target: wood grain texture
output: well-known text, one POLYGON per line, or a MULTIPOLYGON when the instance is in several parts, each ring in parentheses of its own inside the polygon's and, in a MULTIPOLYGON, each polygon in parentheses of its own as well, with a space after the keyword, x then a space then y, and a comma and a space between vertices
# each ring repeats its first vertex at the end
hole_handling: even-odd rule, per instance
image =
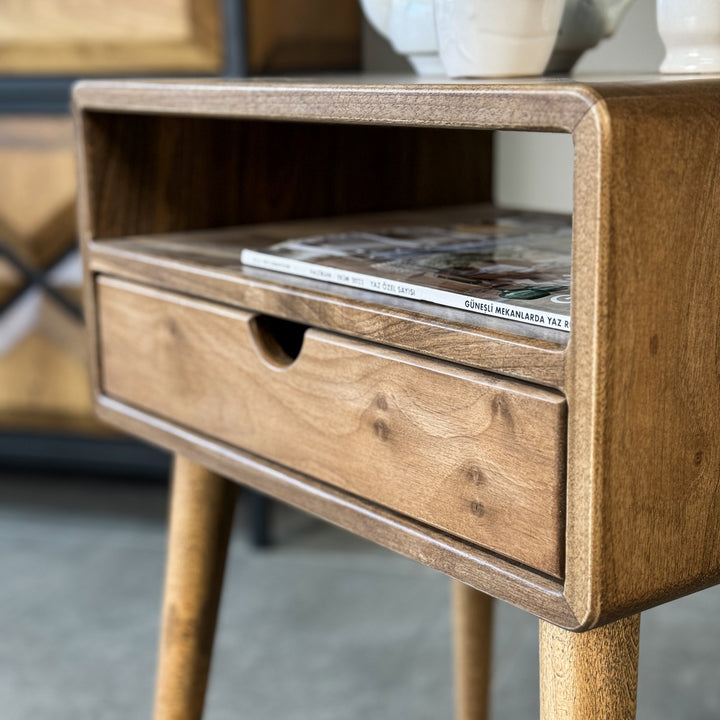
POLYGON ((149 284, 279 317, 447 360, 561 389, 564 381, 564 344, 567 340, 567 333, 468 312, 462 313, 435 305, 338 286, 245 268, 238 263, 240 248, 254 245, 259 233, 280 239, 348 227, 371 227, 376 223, 447 222, 486 213, 485 206, 414 213, 381 213, 333 222, 304 221, 209 232, 168 235, 93 243, 88 246, 90 268, 95 272, 130 278, 149 284))
POLYGON ((541 720, 634 720, 636 712, 639 646, 640 615, 635 615, 585 633, 572 633, 540 620, 540 662, 541 720))
POLYGON ((228 543, 232 523, 236 494, 235 485, 180 456, 176 456, 173 471, 170 513, 170 523, 155 704, 154 720, 201 720, 228 543))
POLYGON ((263 80, 242 83, 212 80, 156 80, 79 82, 74 88, 73 95, 75 106, 83 112, 124 110, 129 112, 187 116, 195 115, 242 118, 271 118, 295 121, 388 125, 411 127, 490 129, 528 129, 570 132, 601 97, 590 84, 562 78, 540 78, 515 82, 504 80, 477 83, 440 81, 436 78, 394 77, 379 78, 359 75, 325 79, 263 80))
POLYGON ((73 117, 76 138, 75 151, 76 166, 78 179, 77 208, 78 237, 81 255, 83 277, 82 292, 82 304, 87 336, 87 368, 92 398, 95 404, 99 395, 99 364, 100 360, 98 350, 97 319, 94 282, 89 269, 89 249, 91 221, 91 200, 89 186, 92 169, 87 160, 89 151, 86 147, 86 120, 84 115, 74 108, 73 117))
POLYGON ((720 132, 720 86, 715 80, 652 85, 623 93, 615 86, 600 89, 608 95, 576 129, 576 259, 572 286, 588 289, 574 295, 574 328, 568 351, 569 434, 567 597, 585 626, 596 625, 720 581, 720 447, 716 441, 720 431, 720 334, 713 318, 719 308, 720 232, 716 209, 720 206, 720 166, 706 160, 718 153, 720 132))
POLYGON ((713 93, 714 79, 667 75, 544 77, 517 79, 452 80, 429 77, 355 74, 338 76, 283 79, 258 79, 242 82, 212 79, 98 80, 78 82, 73 89, 74 106, 81 112, 118 111, 167 115, 248 118, 270 118, 297 121, 455 128, 553 131, 572 133, 583 117, 606 98, 630 100, 658 99, 680 93, 688 97, 713 93))
POLYGON ((355 0, 244 0, 245 39, 247 68, 250 75, 296 72, 309 72, 332 69, 337 70, 358 70, 361 64, 360 30, 361 16, 359 3, 355 0))
POLYGON ((220 6, 217 0, 156 0, 150 3, 133 0, 117 3, 107 0, 80 0, 70 3, 59 0, 1 0, 0 5, 0 72, 7 74, 91 74, 113 72, 219 72, 222 65, 222 50, 220 34, 220 6))
POLYGON ((106 396, 99 396, 96 401, 96 412, 104 422, 178 453, 223 476, 315 515, 478 589, 565 627, 577 627, 577 622, 564 599, 562 583, 488 551, 340 490, 219 441, 106 396))
POLYGON ((481 593, 462 583, 455 581, 452 585, 452 600, 454 664, 456 720, 488 720, 490 716, 490 690, 493 626, 493 599, 488 595, 481 593))
POLYGON ((423 207, 488 200, 490 195, 491 136, 487 133, 365 126, 346 127, 304 123, 267 122, 257 119, 240 122, 223 118, 163 117, 96 113, 84 116, 86 151, 83 161, 89 181, 92 236, 107 238, 151 233, 206 229, 234 225, 423 207))
POLYGON ((258 316, 101 277, 98 283, 103 392, 276 462, 495 551, 556 577, 562 574, 565 403, 559 394, 313 329, 305 330, 301 350, 294 361, 279 350, 286 327, 273 334, 265 330, 258 316))

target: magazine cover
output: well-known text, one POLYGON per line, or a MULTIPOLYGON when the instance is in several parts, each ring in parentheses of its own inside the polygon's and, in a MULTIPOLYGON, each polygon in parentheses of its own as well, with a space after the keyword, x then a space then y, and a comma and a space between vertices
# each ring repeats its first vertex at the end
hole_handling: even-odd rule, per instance
POLYGON ((391 227, 364 231, 343 232, 290 239, 261 250, 243 249, 241 259, 244 264, 392 295, 401 296, 566 331, 570 331, 570 311, 571 229, 569 221, 538 217, 534 222, 526 214, 516 218, 512 216, 494 218, 475 223, 454 225, 446 227, 422 226, 391 227))

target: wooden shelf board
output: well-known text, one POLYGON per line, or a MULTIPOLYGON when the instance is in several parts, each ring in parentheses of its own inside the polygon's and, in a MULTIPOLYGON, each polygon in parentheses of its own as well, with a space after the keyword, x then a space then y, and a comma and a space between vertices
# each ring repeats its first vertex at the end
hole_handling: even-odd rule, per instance
POLYGON ((441 218, 488 210, 476 207, 472 208, 446 209, 429 213, 388 213, 339 219, 280 223, 209 231, 106 240, 90 243, 90 271, 136 280, 150 285, 327 329, 530 381, 559 389, 563 388, 565 352, 569 333, 484 315, 244 266, 239 263, 240 250, 244 247, 258 247, 258 236, 280 240, 293 234, 318 232, 392 222, 402 222, 404 218, 441 218))

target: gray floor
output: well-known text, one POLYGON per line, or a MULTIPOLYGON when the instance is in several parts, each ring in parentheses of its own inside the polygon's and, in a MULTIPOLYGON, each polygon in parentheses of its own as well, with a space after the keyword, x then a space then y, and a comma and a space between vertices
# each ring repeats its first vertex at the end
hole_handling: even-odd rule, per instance
MULTIPOLYGON (((205 720, 270 720, 436 719, 452 717, 447 578, 283 507, 276 514, 276 547, 266 552, 248 548, 241 515, 233 539, 205 720)), ((124 720, 150 718, 158 615, 165 546, 165 488, 115 482, 0 476, 0 717, 4 720, 124 720)), ((647 613, 643 617, 638 718, 651 720, 707 720, 720 717, 720 591, 715 588, 647 613)), ((499 608, 493 687, 494 717, 519 720, 538 716, 536 620, 504 604, 499 608)))

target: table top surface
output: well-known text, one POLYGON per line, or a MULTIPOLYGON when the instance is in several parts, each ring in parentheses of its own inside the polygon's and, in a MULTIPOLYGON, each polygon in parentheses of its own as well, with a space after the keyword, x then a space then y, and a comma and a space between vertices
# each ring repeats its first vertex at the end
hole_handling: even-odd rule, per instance
POLYGON ((332 76, 235 79, 176 79, 88 80, 76 84, 73 94, 74 105, 78 111, 111 111, 234 117, 262 117, 343 122, 407 122, 455 127, 500 127, 508 129, 530 128, 572 132, 581 118, 596 104, 613 97, 640 97, 715 93, 720 92, 720 75, 602 75, 460 80, 406 76, 355 74, 332 76))

